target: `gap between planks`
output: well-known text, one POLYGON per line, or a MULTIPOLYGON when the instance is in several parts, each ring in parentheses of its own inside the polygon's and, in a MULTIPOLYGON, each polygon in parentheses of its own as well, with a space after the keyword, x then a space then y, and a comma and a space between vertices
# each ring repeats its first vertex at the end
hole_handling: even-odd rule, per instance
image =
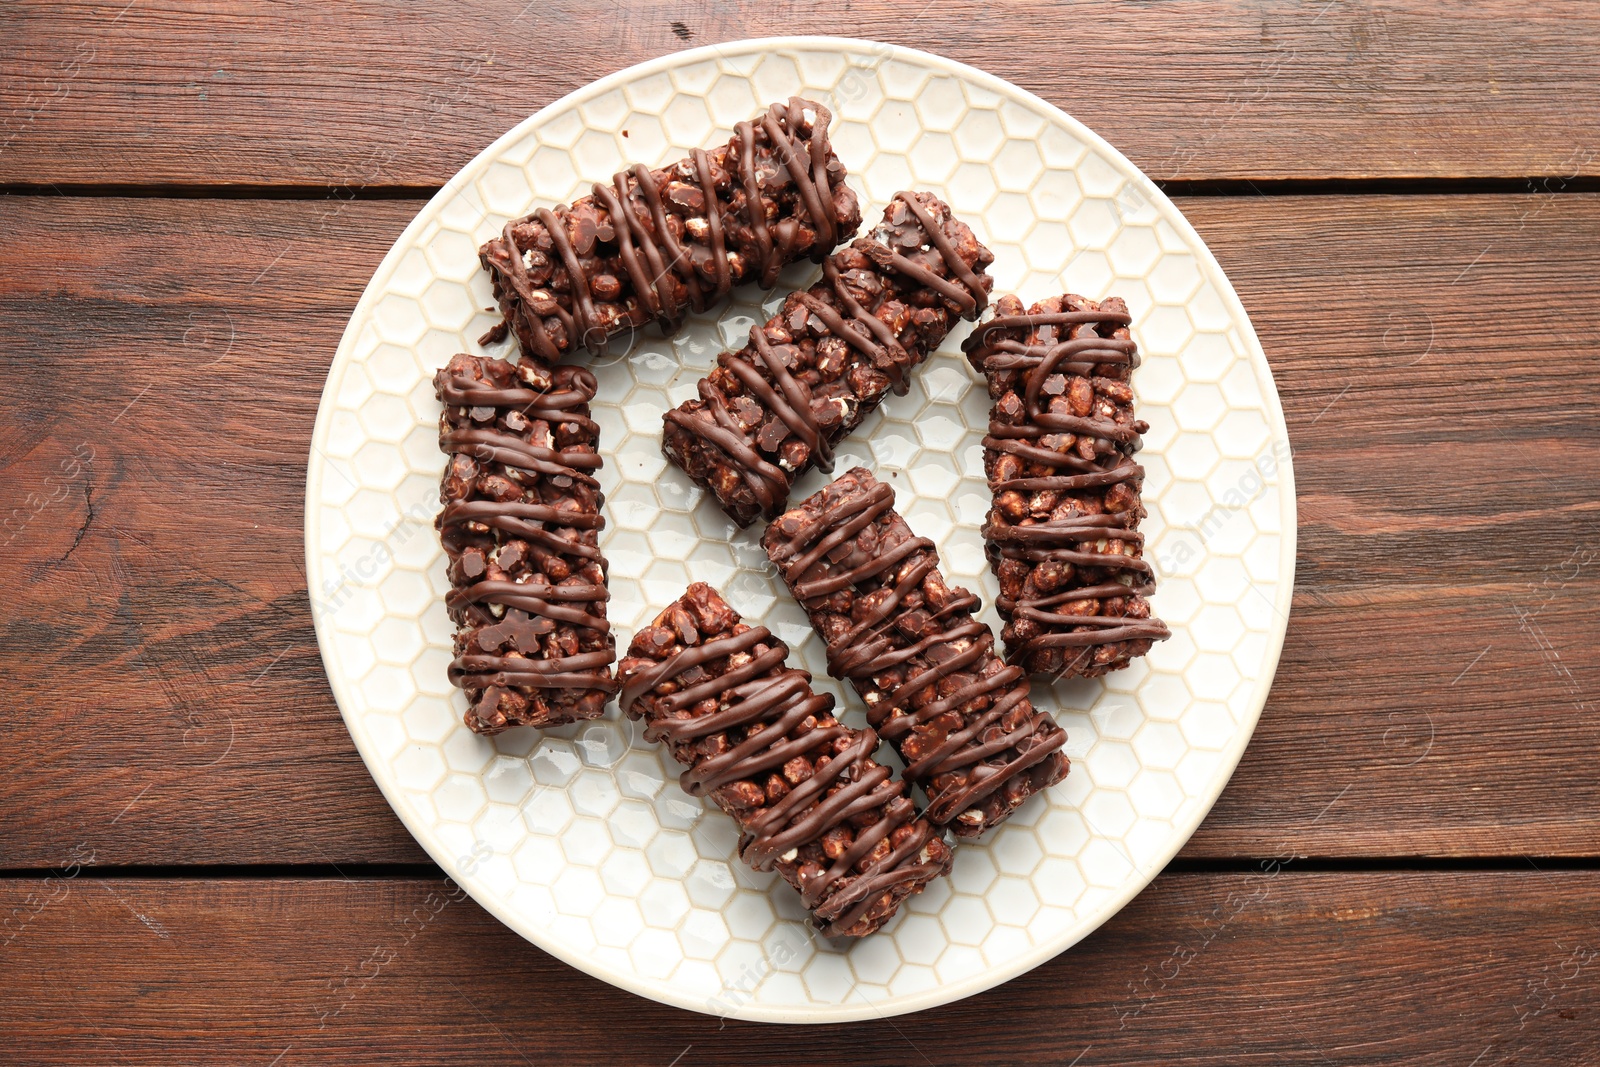
MULTIPOLYGON (((1275 856, 1261 857, 1174 859, 1162 870, 1163 874, 1244 874, 1289 867, 1299 874, 1448 873, 1568 873, 1600 870, 1600 857, 1512 857, 1500 856, 1436 858, 1417 856, 1375 857, 1325 857, 1275 856)), ((446 872, 429 863, 321 863, 313 864, 221 864, 115 865, 87 867, 98 880, 153 880, 157 879, 210 881, 277 880, 390 881, 445 878, 446 872)), ((55 868, 28 868, 0 869, 0 882, 40 879, 60 874, 55 868)))
MULTIPOLYGON (((1171 180, 1154 183, 1169 197, 1337 196, 1374 195, 1432 196, 1447 195, 1554 195, 1600 191, 1600 176, 1539 175, 1520 178, 1222 179, 1171 180)), ((352 186, 222 183, 88 183, 32 181, 0 183, 0 195, 88 198, 132 198, 266 200, 427 200, 438 194, 442 185, 386 185, 352 186)))

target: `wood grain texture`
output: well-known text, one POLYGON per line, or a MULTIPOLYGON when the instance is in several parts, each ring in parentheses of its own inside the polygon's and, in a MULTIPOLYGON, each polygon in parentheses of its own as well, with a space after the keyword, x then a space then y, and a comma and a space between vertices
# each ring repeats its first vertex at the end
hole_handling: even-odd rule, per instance
POLYGON ((1267 712, 1227 793, 1190 846, 1190 854, 1270 853, 1286 841, 1313 853, 1462 854, 1600 849, 1600 833, 1567 820, 1575 811, 1600 812, 1600 781, 1586 769, 1600 683, 1600 619, 1591 607, 1600 579, 1600 430, 1593 399, 1600 391, 1600 315, 1595 312, 1600 253, 1585 236, 1600 220, 1600 197, 1441 197, 1182 202, 1242 296, 1274 369, 1295 453, 1300 536, 1293 620, 1267 712), (1495 310, 1512 307, 1528 328, 1513 327, 1495 310))
POLYGON ((1301 874, 1290 869, 1230 875, 1164 875, 1102 929, 1065 954, 996 990, 942 1008, 885 1022, 795 1028, 721 1021, 620 993, 534 949, 466 899, 453 903, 442 881, 97 880, 91 868, 69 883, 0 883, 0 914, 21 906, 30 917, 2 952, 8 981, 0 985, 0 1029, 10 1062, 28 1063, 491 1064, 834 1064, 1018 1063, 1023 1064, 1429 1064, 1590 1063, 1600 1039, 1600 873, 1301 874), (29 898, 58 897, 33 913, 29 898))
POLYGON ((3 602, 3 654, 22 714, 7 723, 18 743, 25 720, 55 739, 49 746, 26 743, 28 772, 3 778, 4 808, 38 829, 4 836, 0 864, 58 864, 61 840, 86 841, 108 862, 308 862, 426 858, 388 809, 354 750, 321 672, 305 589, 301 543, 305 466, 316 407, 333 349, 367 276, 418 205, 7 199, 0 211, 13 224, 0 272, 0 320, 22 330, 3 365, 6 432, 0 442, 0 499, 16 502, 3 602), (64 466, 85 443, 94 455, 76 478, 64 466), (76 676, 69 698, 59 689, 63 669, 76 676), (96 665, 91 675, 69 665, 85 657, 96 665), (58 251, 38 256, 41 240, 58 251))
POLYGON ((1581 0, 1478 4, 1469 18, 1422 0, 1309 0, 1244 4, 1191 0, 1174 3, 941 0, 936 8, 871 0, 823 6, 750 0, 713 4, 643 0, 626 11, 571 0, 475 2, 388 0, 351 7, 209 0, 141 0, 131 5, 29 1, 0 11, 0 182, 344 186, 437 185, 521 118, 599 76, 675 50, 748 37, 835 33, 921 47, 1005 77, 1075 114, 1156 179, 1535 178, 1556 185, 1599 172, 1599 13, 1581 0))
MULTIPOLYGON (((417 861, 423 858, 367 776, 334 708, 315 648, 302 571, 301 509, 307 441, 330 356, 362 286, 418 204, 9 198, 0 202, 0 326, 9 343, 0 374, 0 496, 26 518, 8 545, 0 601, 0 653, 19 713, 0 720, 12 771, 0 778, 0 867, 59 866, 64 842, 88 841, 104 864, 417 861), (70 459, 86 444, 93 459, 70 476, 70 459)), ((1600 195, 1535 198, 1495 196, 1190 199, 1182 203, 1237 285, 1274 367, 1296 452, 1301 528, 1297 591, 1287 645, 1265 716, 1234 780, 1185 856, 1600 855, 1600 786, 1595 775, 1599 567, 1600 428, 1593 417, 1600 349, 1600 195)))

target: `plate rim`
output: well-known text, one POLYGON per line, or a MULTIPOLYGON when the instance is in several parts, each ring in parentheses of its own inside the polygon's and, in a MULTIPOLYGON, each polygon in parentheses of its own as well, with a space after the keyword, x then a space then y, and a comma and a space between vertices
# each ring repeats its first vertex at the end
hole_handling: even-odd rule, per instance
POLYGON ((979 68, 928 51, 870 39, 820 35, 745 38, 676 51, 617 70, 577 88, 528 115, 462 165, 401 231, 369 278, 336 347, 319 400, 308 453, 304 521, 307 587, 322 668, 353 744, 388 805, 414 839, 445 874, 497 920, 542 951, 609 985, 660 1003, 715 1017, 720 1014, 702 999, 677 992, 668 980, 647 979, 609 966, 551 939, 507 903, 475 890, 476 879, 421 825, 398 799, 362 731, 354 729, 348 678, 330 671, 331 633, 310 594, 323 577, 317 542, 322 467, 335 404, 335 371, 349 361, 363 320, 376 300, 374 282, 388 279, 423 227, 489 163, 549 114, 575 107, 631 81, 704 60, 769 51, 832 48, 843 54, 881 54, 884 61, 904 57, 1041 109, 1099 154, 1123 168, 1125 177, 1142 183, 1141 193, 1171 209, 1170 221, 1213 284, 1235 327, 1259 381, 1271 441, 1284 440, 1290 453, 1278 462, 1280 549, 1274 611, 1284 622, 1273 629, 1246 717, 1228 748, 1220 751, 1215 787, 1182 825, 1175 822, 1168 849, 1102 903, 1095 913, 1050 941, 968 978, 881 1000, 803 1008, 763 1004, 751 998, 724 1017, 780 1024, 829 1024, 885 1018, 949 1004, 999 986, 1055 958, 1104 925, 1149 885, 1193 835, 1227 787, 1258 725, 1277 672, 1287 632, 1294 586, 1298 534, 1293 448, 1275 379, 1248 313, 1211 250, 1179 208, 1137 165, 1085 124, 1033 92, 979 68))

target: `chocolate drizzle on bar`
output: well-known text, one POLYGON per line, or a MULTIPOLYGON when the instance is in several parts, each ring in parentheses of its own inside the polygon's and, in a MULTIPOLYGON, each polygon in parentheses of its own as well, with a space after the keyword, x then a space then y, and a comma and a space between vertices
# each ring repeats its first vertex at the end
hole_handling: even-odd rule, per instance
POLYGON ((597 354, 611 335, 655 320, 667 335, 677 331, 687 310, 706 311, 739 283, 757 278, 765 288, 773 287, 783 266, 807 256, 818 262, 859 228, 860 218, 855 196, 844 183, 846 171, 832 151, 827 132, 832 113, 815 102, 792 97, 786 104, 773 104, 758 119, 739 122, 729 143, 711 152, 697 149, 674 165, 655 170, 637 164, 592 187, 592 195, 567 206, 541 209, 511 222, 479 251, 482 264, 491 274, 504 318, 483 340, 498 340, 513 328, 524 350, 552 364, 579 345, 597 354))
POLYGON ((708 487, 739 525, 780 513, 793 481, 812 467, 832 471, 834 446, 877 406, 891 388, 898 396, 908 390, 907 374, 934 350, 959 318, 973 318, 984 309, 992 282, 982 271, 993 258, 964 225, 951 217, 948 207, 928 193, 899 192, 877 228, 825 262, 823 279, 807 292, 792 294, 776 317, 750 331, 750 341, 741 351, 721 353, 716 370, 698 383, 698 397, 665 415, 663 451, 698 483, 708 487))
POLYGON ((904 785, 872 757, 879 743, 873 730, 856 731, 833 718, 833 697, 813 692, 808 672, 786 667, 788 648, 763 627, 750 627, 709 587, 699 582, 637 635, 620 671, 623 712, 647 720, 646 739, 667 743, 675 758, 688 765, 680 782, 692 796, 709 796, 742 824, 740 855, 754 870, 778 869, 798 890, 823 931, 831 936, 859 936, 877 928, 892 915, 902 899, 948 871, 950 855, 940 835, 918 815, 904 785))
POLYGON ((1125 303, 1114 297, 1098 303, 1070 295, 1036 305, 1024 315, 1017 297, 1003 297, 996 317, 981 326, 963 346, 973 366, 985 375, 995 401, 985 445, 986 468, 995 504, 983 529, 991 560, 1002 587, 997 606, 1006 621, 1007 660, 1037 674, 1092 677, 1123 666, 1170 633, 1150 612, 1146 597, 1154 592, 1154 571, 1142 553, 1144 538, 1136 526, 1145 513, 1139 494, 1145 470, 1132 458, 1148 425, 1134 419, 1129 378, 1140 362, 1125 303))
POLYGON ((598 717, 616 686, 609 669, 616 656, 606 614, 605 562, 598 547, 602 499, 594 473, 602 462, 594 447, 599 428, 587 415, 597 385, 590 371, 575 367, 544 368, 533 359, 514 366, 499 359, 461 354, 435 375, 435 391, 444 406, 439 445, 450 457, 441 486, 442 510, 436 521, 448 558, 452 585, 445 604, 458 629, 449 678, 469 696, 468 726, 484 734, 521 724, 545 726, 598 717))
POLYGON ((907 761, 906 778, 923 786, 929 795, 928 817, 937 824, 951 824, 959 836, 975 836, 1002 820, 1028 797, 1065 776, 1068 762, 1059 752, 1066 735, 1048 716, 1033 709, 1025 671, 998 660, 989 628, 972 616, 982 605, 971 592, 945 584, 933 542, 914 535, 894 509, 894 491, 857 467, 771 524, 762 545, 826 643, 830 675, 849 680, 867 703, 869 722, 907 761))

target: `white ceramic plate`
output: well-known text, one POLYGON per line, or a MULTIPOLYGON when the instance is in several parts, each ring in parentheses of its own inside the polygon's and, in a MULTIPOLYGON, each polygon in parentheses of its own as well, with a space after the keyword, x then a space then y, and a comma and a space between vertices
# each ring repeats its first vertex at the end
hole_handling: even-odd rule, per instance
MULTIPOLYGON (((883 1016, 944 1004, 1003 982, 1068 948, 1114 914, 1180 849, 1221 792, 1251 735, 1270 686, 1287 624, 1295 553, 1295 511, 1287 434, 1270 372, 1243 308, 1208 250, 1171 202, 1116 150, 1053 106, 995 77, 930 54, 856 40, 792 37, 688 50, 610 75, 531 116, 460 171, 404 231, 362 295, 332 364, 315 427, 306 492, 307 573, 327 675, 355 743, 394 810, 430 855, 485 908, 543 950, 619 987, 684 1008, 765 1021, 824 1022, 883 1016), (442 465, 431 374, 497 320, 474 250, 512 217, 578 196, 631 161, 660 164, 730 136, 732 124, 793 93, 821 100, 836 113, 832 138, 871 225, 896 189, 921 188, 941 195, 995 252, 996 290, 1035 300, 1064 290, 1127 299, 1145 362, 1134 378, 1146 435, 1148 541, 1161 581, 1153 603, 1174 633, 1142 662, 1106 680, 1036 687, 1035 701, 1068 728, 1072 775, 982 842, 960 844, 952 876, 913 900, 886 930, 851 946, 816 941, 790 888, 736 863, 733 821, 679 791, 676 768, 611 709, 605 720, 542 733, 524 729, 482 739, 461 725, 464 699, 445 682, 450 643, 444 560, 431 526, 442 465)), ((749 618, 780 634, 859 725, 864 712, 826 677, 821 649, 798 608, 768 574, 754 531, 740 532, 658 452, 662 412, 688 398, 716 355, 818 272, 808 263, 788 271, 774 294, 745 291, 722 315, 697 317, 674 341, 647 334, 598 369, 611 602, 618 647, 693 580, 711 581, 749 618)), ((839 451, 839 471, 861 462, 896 487, 899 507, 917 531, 938 541, 947 575, 994 601, 979 530, 989 499, 980 463, 987 394, 958 354, 965 324, 916 375, 909 396, 892 398, 839 451)), ((794 501, 825 484, 815 472, 795 486, 794 501)))

